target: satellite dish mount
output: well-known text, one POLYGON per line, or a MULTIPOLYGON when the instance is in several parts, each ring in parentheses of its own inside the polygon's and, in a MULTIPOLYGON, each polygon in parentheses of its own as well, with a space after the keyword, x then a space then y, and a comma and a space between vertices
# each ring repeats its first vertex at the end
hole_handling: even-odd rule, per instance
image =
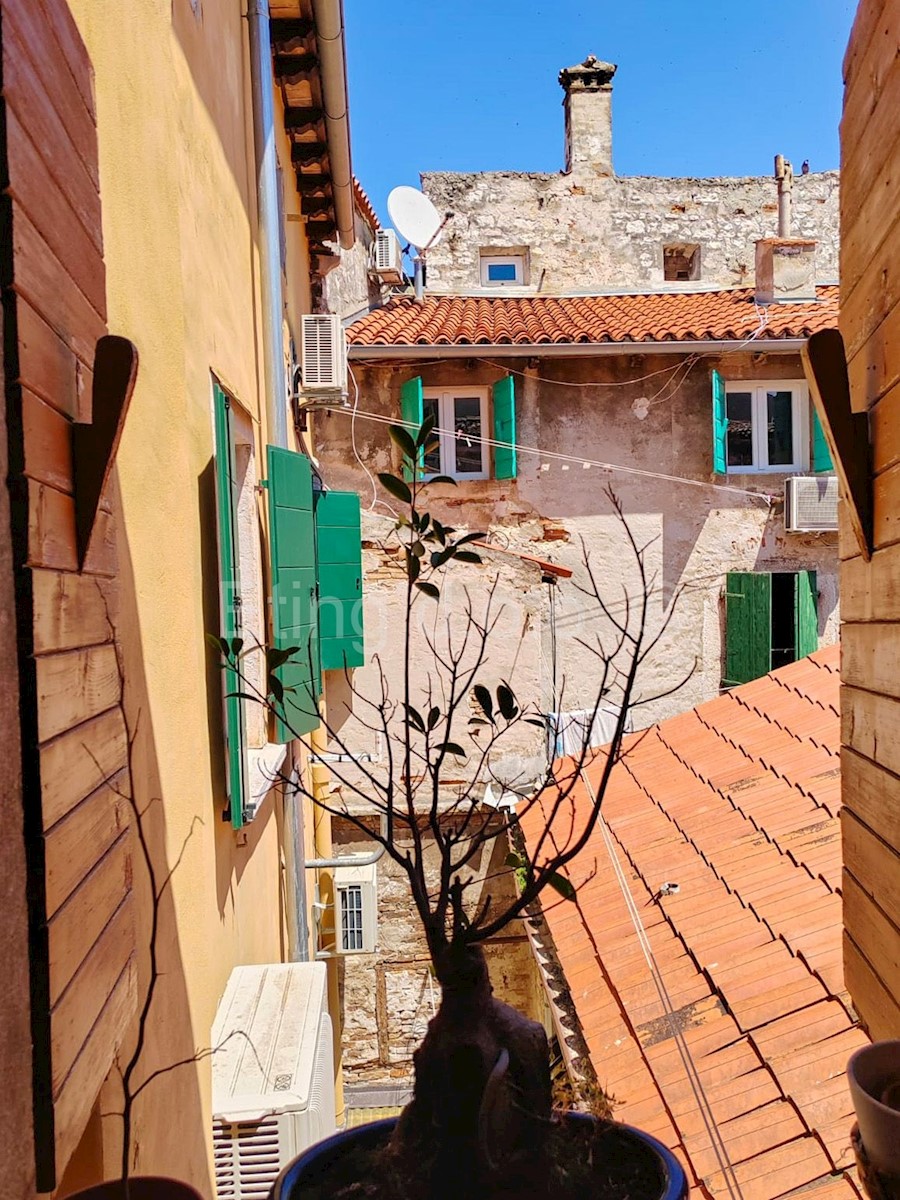
POLYGON ((417 250, 413 258, 415 270, 415 296, 417 301, 422 301, 424 290, 424 267, 427 251, 438 242, 447 222, 453 214, 449 211, 442 217, 427 196, 417 189, 405 184, 392 189, 387 201, 388 211, 394 226, 402 238, 417 250))

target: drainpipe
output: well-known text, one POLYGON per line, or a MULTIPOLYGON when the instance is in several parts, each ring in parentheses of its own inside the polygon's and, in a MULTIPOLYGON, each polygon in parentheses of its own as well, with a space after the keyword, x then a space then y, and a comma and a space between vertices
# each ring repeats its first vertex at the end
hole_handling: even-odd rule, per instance
POLYGON ((283 339, 283 305, 280 239, 280 214, 275 143, 272 65, 268 0, 248 0, 248 13, 252 102, 257 185, 261 301, 262 305, 263 355, 268 435, 272 443, 281 448, 288 448, 287 403, 283 339))
POLYGON ((313 14, 315 22, 326 134, 339 241, 342 248, 351 249, 355 242, 354 217, 344 34, 343 9, 342 0, 313 0, 313 14))
MULTIPOLYGON (((326 960, 328 999, 328 1006, 332 1019, 335 1080, 335 1101, 336 1123, 339 1128, 343 1126, 345 1118, 342 1053, 342 1012, 338 973, 338 958, 326 960)), ((310 735, 310 748, 313 756, 311 768, 313 800, 328 803, 330 772, 321 759, 326 747, 326 733, 321 723, 310 735)), ((329 862, 334 859, 330 813, 316 803, 314 817, 314 843, 318 862, 329 862)), ((336 937, 336 920, 334 879, 330 867, 324 865, 318 876, 317 899, 321 907, 320 912, 331 911, 333 927, 336 937)))

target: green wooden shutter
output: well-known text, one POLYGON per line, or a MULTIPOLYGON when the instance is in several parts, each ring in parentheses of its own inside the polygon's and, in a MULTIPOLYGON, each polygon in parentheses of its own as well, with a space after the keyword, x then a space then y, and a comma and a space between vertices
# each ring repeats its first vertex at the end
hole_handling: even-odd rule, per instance
POLYGON ((718 371, 712 370, 713 464, 714 473, 727 473, 727 429, 728 425, 727 410, 727 400, 724 380, 718 371))
POLYGON ((813 456, 813 472, 833 472, 833 464, 827 441, 816 409, 812 407, 813 425, 813 436, 812 440, 813 456))
POLYGON ((800 659, 818 650, 817 576, 815 571, 800 571, 795 576, 795 636, 796 658, 800 659))
MULTIPOLYGON (((421 377, 414 377, 403 384, 401 388, 401 418, 408 429, 411 424, 416 428, 408 430, 415 436, 423 422, 424 414, 423 384, 421 377)), ((420 470, 424 468, 424 450, 420 452, 417 466, 420 470)), ((408 467, 404 467, 404 476, 408 483, 411 479, 411 473, 408 467)))
POLYGON ((320 655, 323 670, 358 667, 364 664, 362 616, 362 566, 360 500, 355 492, 328 491, 316 494, 315 519, 318 576, 318 615, 320 655))
POLYGON ((496 383, 493 388, 493 437, 496 442, 509 444, 496 446, 494 450, 495 478, 499 480, 514 480, 517 474, 515 396, 513 375, 508 375, 496 383))
POLYGON ((268 482, 271 552, 272 618, 273 644, 276 649, 299 648, 292 658, 279 669, 278 675, 285 688, 285 721, 276 721, 276 742, 287 742, 316 728, 319 723, 317 699, 321 692, 316 603, 316 573, 314 521, 310 462, 304 455, 268 445, 268 482))
POLYGON ((766 674, 771 668, 771 575, 767 573, 747 573, 729 572, 726 579, 725 639, 726 643, 724 687, 749 682, 766 674))
MULTIPOLYGON (((215 470, 220 591, 220 614, 221 628, 217 633, 229 640, 241 636, 240 591, 237 526, 237 487, 229 398, 214 382, 215 450, 215 470)), ((242 700, 235 694, 242 688, 237 672, 227 666, 223 672, 224 716, 224 734, 226 758, 226 789, 233 828, 241 828, 244 822, 245 771, 245 727, 242 700)))

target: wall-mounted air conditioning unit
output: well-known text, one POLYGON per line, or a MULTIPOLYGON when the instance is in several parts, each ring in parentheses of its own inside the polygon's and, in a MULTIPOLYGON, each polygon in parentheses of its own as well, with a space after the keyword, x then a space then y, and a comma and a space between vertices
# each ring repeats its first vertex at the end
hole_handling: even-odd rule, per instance
POLYGON ((838 527, 838 481, 836 476, 814 475, 790 477, 785 482, 785 529, 789 532, 817 532, 836 531, 838 527))
POLYGON ((403 282, 404 276, 402 264, 402 254, 398 239, 393 229, 380 229, 376 232, 373 253, 374 271, 387 283, 398 284, 403 282))
POLYGON ((339 317, 335 315, 302 315, 301 350, 301 371, 302 391, 309 393, 345 393, 347 388, 347 351, 344 331, 339 317))
POLYGON ((377 928, 377 881, 375 864, 360 866, 339 866, 334 869, 336 952, 340 954, 371 953, 375 951, 377 928))
POLYGON ((232 973, 218 1009, 212 1034, 213 1136, 215 1176, 218 1200, 264 1200, 280 1170, 302 1151, 335 1130, 332 1025, 326 1006, 326 968, 324 963, 293 963, 237 967, 232 973))

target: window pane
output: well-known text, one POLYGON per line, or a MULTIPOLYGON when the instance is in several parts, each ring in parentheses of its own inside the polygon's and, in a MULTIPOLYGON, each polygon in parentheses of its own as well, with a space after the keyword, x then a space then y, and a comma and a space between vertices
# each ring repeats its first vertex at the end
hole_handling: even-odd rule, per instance
MULTIPOLYGON (((440 448, 436 447, 431 453, 425 455, 424 466, 426 474, 440 474, 442 470, 440 448)), ((423 401, 423 420, 433 417, 435 426, 439 425, 438 399, 425 397, 423 401)))
POLYGON ((727 435, 727 466, 753 466, 752 405, 752 392, 735 392, 729 391, 727 395, 726 410, 728 420, 727 435))
POLYGON ((341 904, 341 945, 344 950, 363 950, 362 899, 362 889, 360 885, 351 885, 340 890, 341 904))
POLYGON ((516 263, 512 262, 510 263, 489 263, 487 266, 487 278, 489 282, 508 282, 512 283, 516 282, 516 276, 517 272, 516 263))
POLYGON ((456 438, 456 474, 481 473, 483 468, 482 449, 481 443, 470 439, 480 438, 482 434, 481 419, 481 403, 479 397, 454 397, 454 430, 456 438))
POLYGON ((792 410, 792 393, 788 391, 767 391, 768 461, 770 466, 790 465, 794 462, 792 410))

